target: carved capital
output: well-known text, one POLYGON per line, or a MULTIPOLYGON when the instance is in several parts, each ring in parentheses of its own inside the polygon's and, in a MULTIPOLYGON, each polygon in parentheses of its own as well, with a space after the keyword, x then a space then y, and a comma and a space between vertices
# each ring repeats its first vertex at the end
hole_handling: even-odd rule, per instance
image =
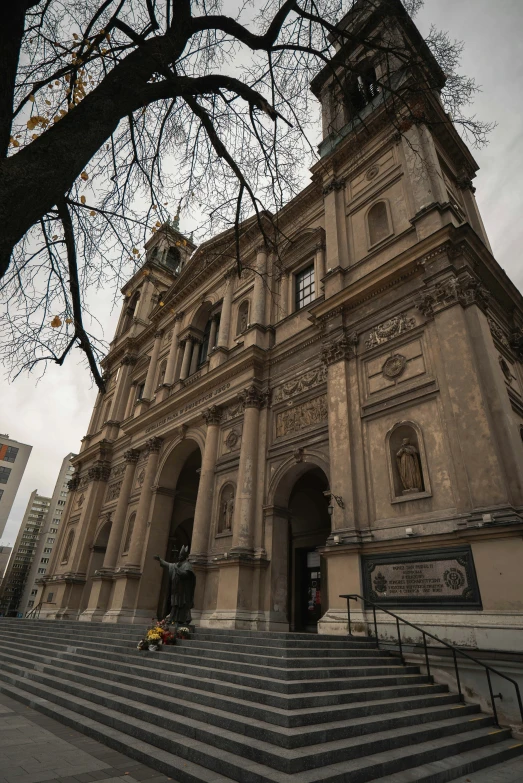
POLYGON ((129 355, 125 355, 127 356, 124 356, 121 363, 125 366, 130 366, 135 365, 137 361, 137 357, 129 355))
POLYGON ((184 315, 184 311, 180 311, 175 315, 174 319, 175 323, 176 321, 180 321, 183 319, 184 315))
POLYGON ((124 459, 126 463, 132 463, 136 464, 140 456, 140 451, 136 449, 128 449, 124 454, 124 459))
POLYGON ((465 307, 475 304, 483 310, 487 308, 490 298, 490 294, 480 281, 468 273, 458 277, 451 277, 439 282, 433 287, 421 293, 415 302, 416 308, 428 318, 433 318, 436 313, 458 303, 465 307))
POLYGON ((163 443, 163 438, 157 437, 152 437, 145 442, 145 449, 147 453, 155 453, 159 452, 161 447, 163 443))
POLYGON ((356 357, 356 349, 359 339, 357 334, 353 333, 348 337, 344 335, 339 338, 323 344, 321 352, 321 360, 325 367, 342 360, 350 359, 356 357))
POLYGON ((154 335, 155 339, 159 339, 163 337, 164 333, 164 329, 160 329, 156 331, 154 335))
POLYGON ((220 424, 223 414, 223 410, 219 406, 213 405, 211 407, 202 413, 203 417, 205 420, 208 426, 212 425, 216 425, 220 424))
POLYGON ((249 387, 245 388, 239 396, 241 402, 245 408, 261 408, 268 402, 268 392, 263 393, 255 385, 250 385, 249 387))
POLYGON ((67 483, 67 484, 69 491, 74 491, 79 487, 80 483, 80 476, 76 473, 67 483))
POLYGON ((87 476, 90 481, 102 481, 106 482, 109 478, 110 474, 110 467, 107 463, 99 462, 93 466, 88 469, 87 476))
POLYGON ((509 342, 510 346, 514 351, 518 360, 523 363, 523 328, 518 328, 513 330, 510 336, 509 342))
POLYGON ((325 185, 322 191, 324 197, 332 193, 330 192, 343 190, 345 187, 345 179, 337 179, 333 178, 327 185, 325 185))

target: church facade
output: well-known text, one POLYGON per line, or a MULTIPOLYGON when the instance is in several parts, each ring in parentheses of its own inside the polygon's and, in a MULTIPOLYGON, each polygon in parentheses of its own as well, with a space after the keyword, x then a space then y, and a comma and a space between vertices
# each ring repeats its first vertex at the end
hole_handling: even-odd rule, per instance
MULTIPOLYGON (((492 256, 474 196, 476 162, 450 123, 405 122, 400 130, 385 117, 379 58, 367 67, 358 84, 358 117, 335 112, 332 68, 319 73, 311 87, 323 105, 324 138, 310 184, 278 213, 278 225, 284 238, 274 250, 253 218, 242 226, 240 244, 243 272, 237 275, 234 234, 226 232, 197 247, 172 224, 163 225, 147 243, 145 264, 124 287, 121 318, 104 365, 108 379, 106 394, 99 395, 72 478, 61 534, 39 596, 44 617, 141 624, 169 610, 168 591, 155 555, 169 561, 186 545, 197 578, 193 622, 202 626, 248 629, 346 631, 346 593, 359 595, 439 632, 450 641, 508 649, 523 646, 523 298, 492 256)), ((421 47, 419 35, 407 16, 401 32, 421 47)), ((360 600, 353 605, 361 633, 368 617, 360 600)), ((425 49, 426 66, 442 86, 444 77, 425 49)), ((431 112, 444 112, 434 89, 431 112)))

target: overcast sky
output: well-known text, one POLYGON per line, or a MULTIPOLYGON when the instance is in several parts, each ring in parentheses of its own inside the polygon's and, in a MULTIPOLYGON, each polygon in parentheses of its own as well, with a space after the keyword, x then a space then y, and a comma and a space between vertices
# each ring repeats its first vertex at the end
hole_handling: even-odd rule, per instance
MULTIPOLYGON (((473 109, 479 118, 498 122, 487 148, 474 153, 481 169, 475 182, 477 199, 496 258, 518 287, 523 291, 523 186, 523 36, 523 0, 505 0, 495 3, 490 0, 426 0, 425 7, 415 20, 423 33, 427 32, 431 23, 450 32, 453 37, 465 41, 462 71, 475 78, 482 87, 473 109)), ((77 452, 87 427, 96 395, 96 391, 80 358, 72 356, 63 368, 50 367, 44 377, 37 382, 37 376, 21 377, 10 385, 3 381, 0 396, 0 432, 34 447, 0 544, 14 543, 30 493, 35 489, 44 494, 51 495, 63 457, 71 451, 77 452)), ((112 291, 96 293, 93 310, 104 326, 106 340, 111 340, 119 313, 112 306, 112 291)), ((192 227, 181 225, 182 231, 192 227)))

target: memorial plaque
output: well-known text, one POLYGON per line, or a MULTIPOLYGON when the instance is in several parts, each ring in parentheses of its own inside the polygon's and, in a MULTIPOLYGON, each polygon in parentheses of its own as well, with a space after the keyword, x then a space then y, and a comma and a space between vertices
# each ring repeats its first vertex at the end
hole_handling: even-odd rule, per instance
POLYGON ((362 557, 364 591, 364 596, 373 602, 386 606, 481 607, 481 601, 470 546, 436 551, 411 552, 407 554, 381 555, 362 557))

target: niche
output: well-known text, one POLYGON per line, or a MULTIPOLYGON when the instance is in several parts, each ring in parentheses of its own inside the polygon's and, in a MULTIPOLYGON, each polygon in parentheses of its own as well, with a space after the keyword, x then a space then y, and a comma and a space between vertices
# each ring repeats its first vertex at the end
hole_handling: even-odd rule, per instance
POLYGON ((411 422, 400 422, 394 426, 387 436, 386 446, 388 455, 392 497, 394 501, 405 501, 431 495, 426 459, 420 427, 411 422))
POLYGON ((218 514, 217 534, 232 534, 232 529, 235 498, 235 486, 231 483, 227 483, 221 490, 219 503, 218 514))
POLYGON ((247 328, 249 320, 249 300, 243 301, 238 310, 237 325, 236 334, 240 334, 244 332, 247 328))
POLYGON ((125 540, 122 552, 122 554, 128 553, 133 533, 136 516, 136 512, 133 512, 129 518, 127 528, 125 540))
POLYGON ((367 219, 369 242, 369 246, 373 246, 389 236, 392 232, 391 229, 386 201, 379 201, 371 207, 367 215, 367 219))

